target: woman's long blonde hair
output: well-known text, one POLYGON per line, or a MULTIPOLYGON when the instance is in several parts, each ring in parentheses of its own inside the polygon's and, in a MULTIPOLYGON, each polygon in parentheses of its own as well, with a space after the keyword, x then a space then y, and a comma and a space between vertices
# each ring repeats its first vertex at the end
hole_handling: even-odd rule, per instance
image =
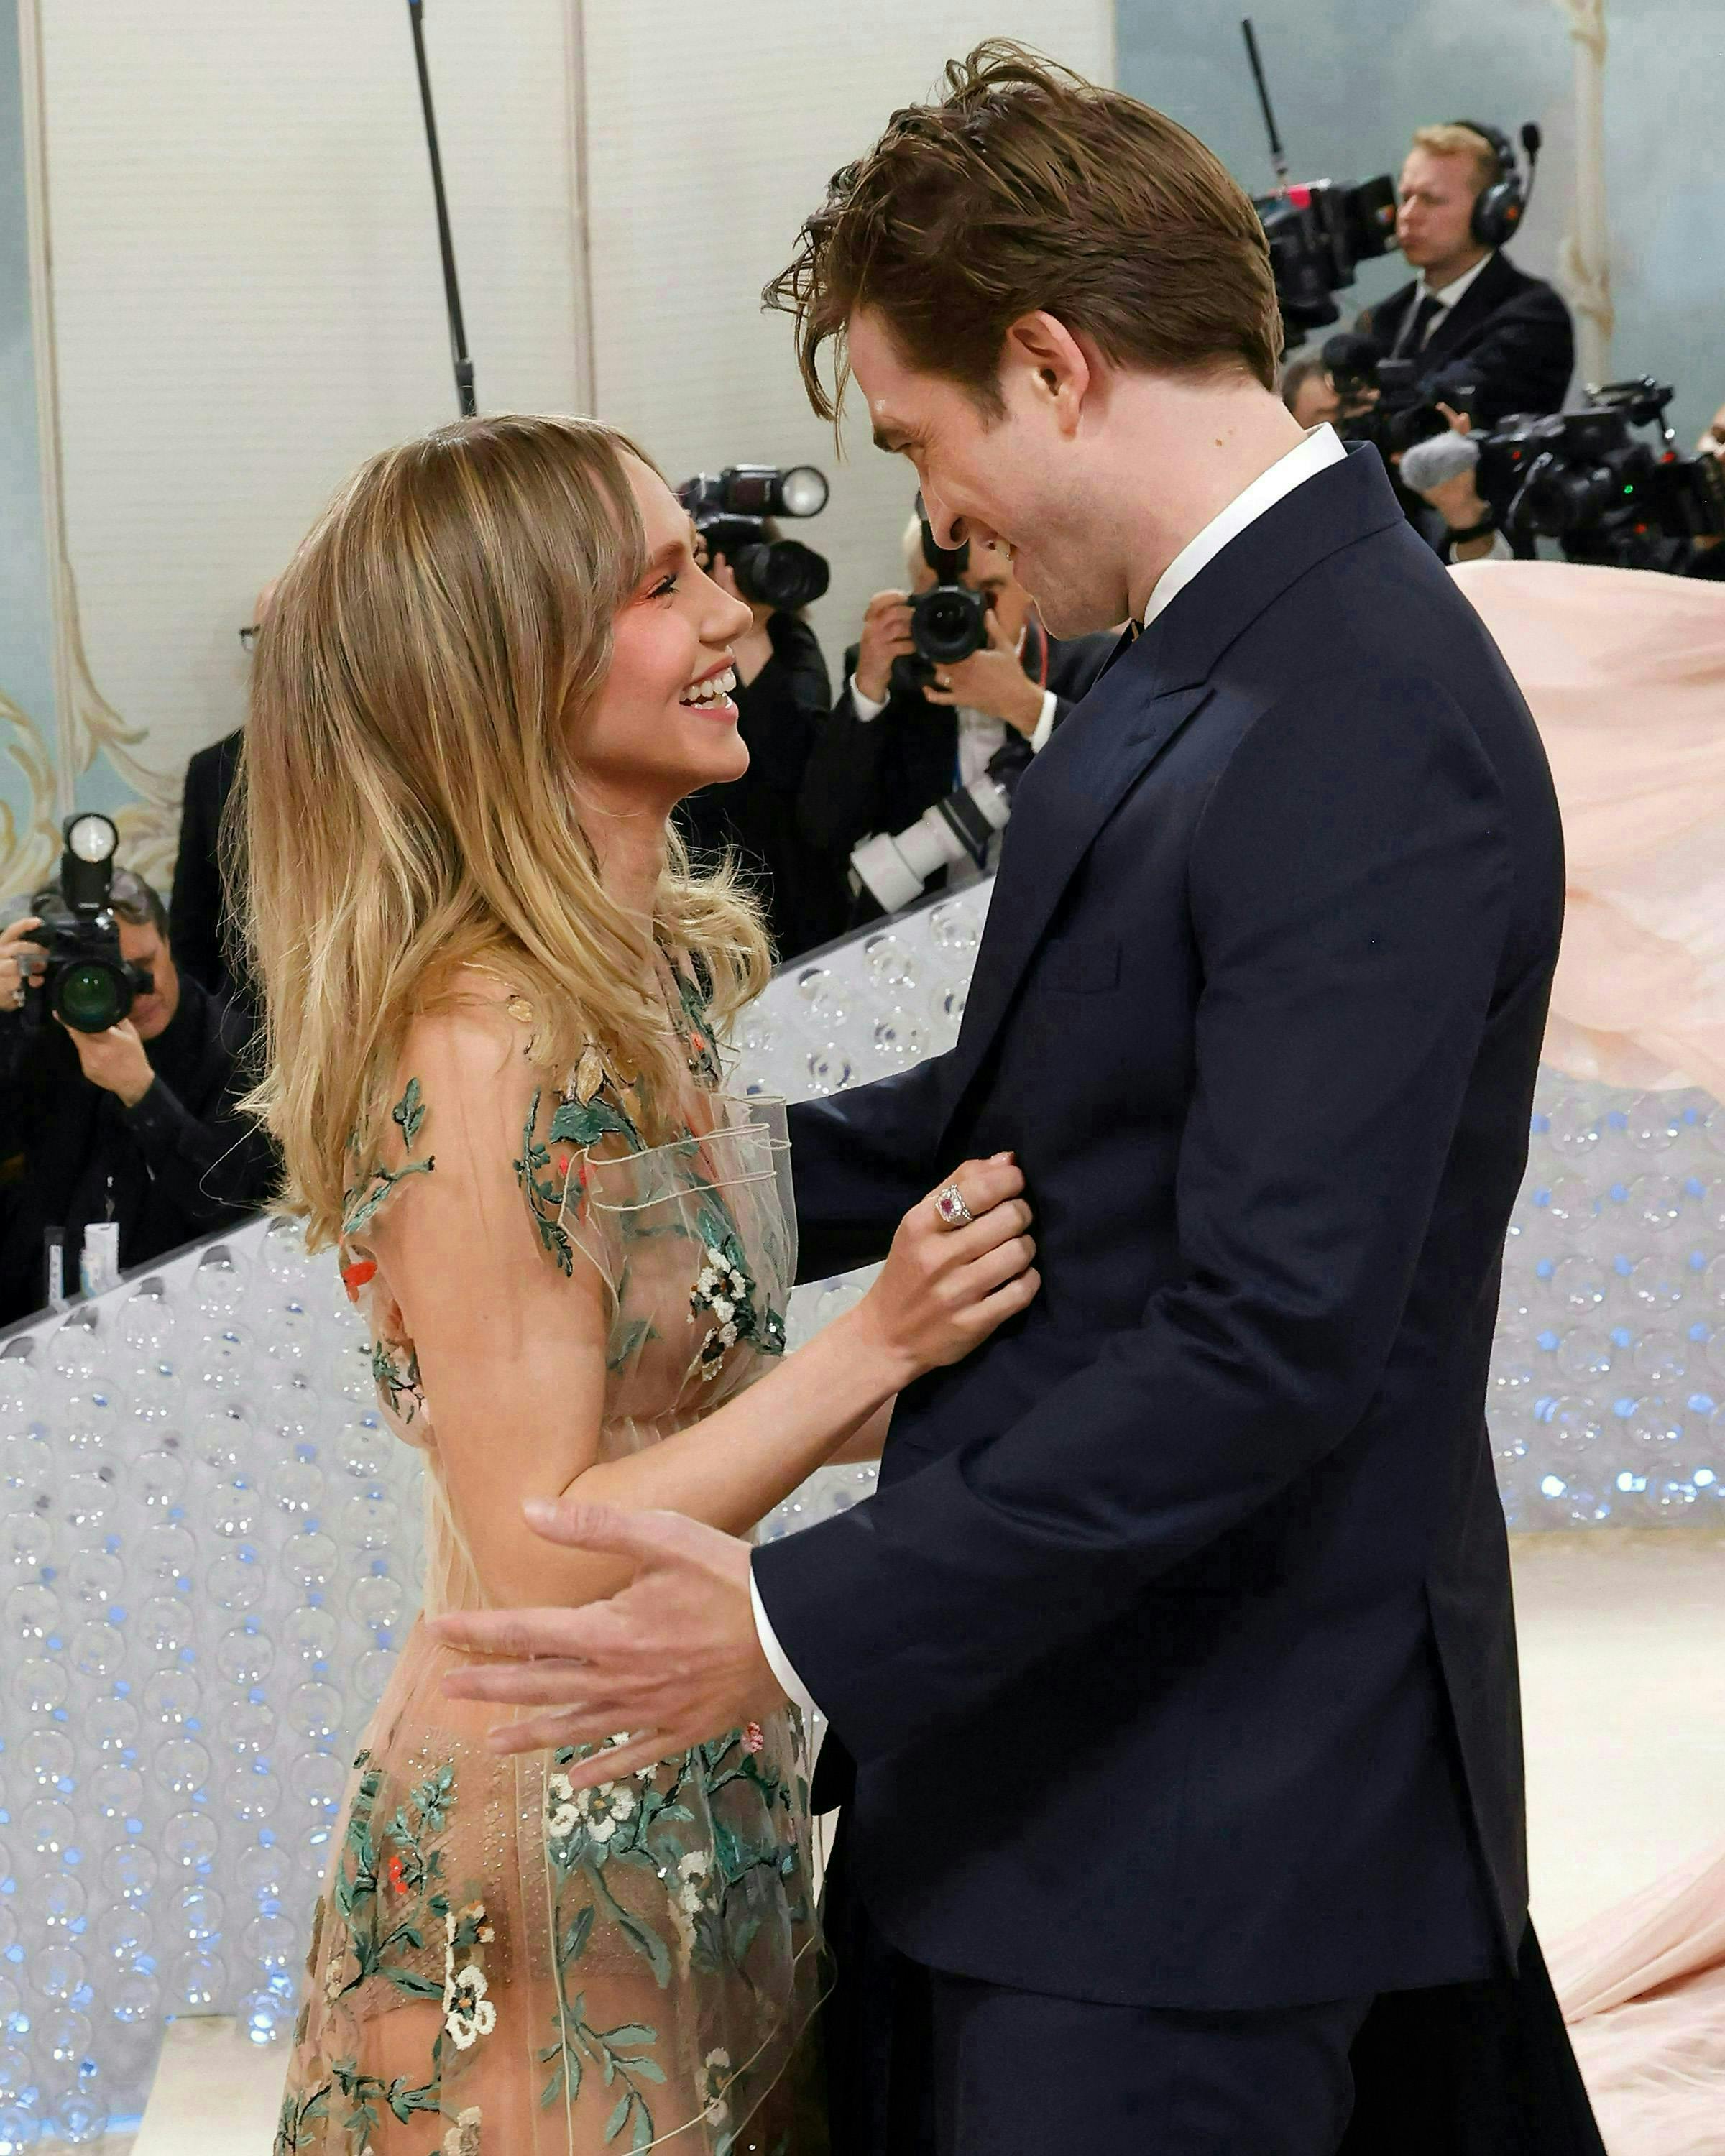
MULTIPOLYGON (((644 575, 645 538, 623 459, 642 453, 620 434, 580 418, 508 416, 460 421, 372 459, 344 486, 282 577, 257 643, 243 762, 247 934, 265 1004, 264 1075, 248 1102, 275 1136, 285 1159, 285 1209, 305 1219, 314 1249, 339 1236, 345 1194, 387 1117, 388 1094, 410 1020, 460 964, 490 966, 531 1006, 533 1058, 561 1075, 593 1040, 617 1067, 644 1073, 645 1096, 671 1104, 683 1070, 662 1006, 646 993, 647 932, 608 895, 578 819, 579 773, 570 732, 603 685, 611 660, 613 619, 644 575)), ((717 1025, 763 985, 771 962, 758 909, 729 868, 696 876, 670 826, 652 934, 693 957, 707 981, 717 1025)))

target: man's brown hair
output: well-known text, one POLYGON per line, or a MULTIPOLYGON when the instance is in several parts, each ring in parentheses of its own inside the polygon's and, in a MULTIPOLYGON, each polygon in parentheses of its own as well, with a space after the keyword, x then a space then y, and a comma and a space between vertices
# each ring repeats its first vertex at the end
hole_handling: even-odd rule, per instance
POLYGON ((873 150, 834 176, 825 203, 804 224, 794 261, 766 288, 765 304, 794 316, 800 370, 816 413, 835 420, 846 381, 845 323, 860 307, 878 312, 910 365, 959 382, 986 413, 999 413, 999 364, 1007 330, 1024 315, 1044 311, 1090 339, 1111 364, 1186 372, 1239 367, 1273 389, 1282 332, 1267 245, 1250 198, 1198 138, 1164 115, 1004 40, 989 40, 946 69, 944 100, 897 111, 873 150), (819 373, 821 346, 833 340, 838 357, 830 391, 819 373))

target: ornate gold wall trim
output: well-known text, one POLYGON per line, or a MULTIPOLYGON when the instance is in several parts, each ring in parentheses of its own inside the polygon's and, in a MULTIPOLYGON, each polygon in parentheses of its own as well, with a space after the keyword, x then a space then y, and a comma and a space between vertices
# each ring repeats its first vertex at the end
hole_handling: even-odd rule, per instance
MULTIPOLYGON (((134 752, 146 742, 146 729, 131 726, 100 693, 84 647, 75 572, 67 544, 53 282, 49 163, 41 0, 18 0, 18 10, 32 316, 45 552, 49 567, 55 713, 51 835, 58 852, 54 821, 75 808, 78 783, 101 754, 139 798, 117 812, 126 863, 164 886, 174 866, 181 788, 178 779, 134 752)), ((23 761, 15 742, 11 752, 23 761)))

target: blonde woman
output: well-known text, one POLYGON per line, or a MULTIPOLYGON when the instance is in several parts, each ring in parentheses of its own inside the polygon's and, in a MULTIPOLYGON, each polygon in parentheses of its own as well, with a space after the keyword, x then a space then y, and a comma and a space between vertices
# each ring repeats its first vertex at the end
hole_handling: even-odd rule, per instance
MULTIPOLYGON (((787 1361, 783 1318, 795 1264, 775 1138, 753 1104, 726 1096, 715 1040, 768 971, 757 914, 735 883, 691 875, 668 822, 680 797, 743 770, 729 664, 747 612, 697 568, 688 521, 653 467, 622 437, 574 419, 465 421, 373 459, 344 490, 285 573, 259 644, 245 759, 253 943, 266 995, 270 1065, 256 1102, 284 1150, 289 1207, 339 1259, 371 1327, 379 1392, 397 1433, 427 1453, 429 1609, 582 1602, 615 1589, 616 1566, 553 1547, 528 1530, 523 1506, 574 1490, 746 1531, 815 1467, 867 1437, 909 1378, 968 1353, 1037 1291, 1019 1173, 1005 1156, 958 1171, 974 1224, 950 1231, 928 1202, 908 1215, 878 1282, 857 1309, 787 1361)), ((448 1701, 439 1684, 459 1658, 415 1628, 360 1752, 339 1848, 319 1911, 277 2149, 329 2156, 594 2156, 603 2149, 811 2155, 826 2139, 805 2041, 819 1991, 801 1731, 789 1714, 577 1794, 568 1753, 501 1758, 483 1742, 495 1711, 448 1701)))

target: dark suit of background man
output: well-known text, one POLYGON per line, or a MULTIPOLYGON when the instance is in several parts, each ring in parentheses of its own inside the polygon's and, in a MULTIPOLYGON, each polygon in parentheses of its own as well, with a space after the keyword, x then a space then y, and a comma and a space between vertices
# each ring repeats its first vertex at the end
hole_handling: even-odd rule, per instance
MULTIPOLYGON (((910 598, 932 587, 937 575, 924 555, 921 521, 914 519, 905 536, 911 591, 876 593, 865 613, 862 640, 845 652, 844 687, 816 732, 803 780, 798 819, 810 845, 842 866, 861 840, 876 833, 897 834, 960 786, 978 778, 1004 750, 1026 765, 1043 748, 1100 674, 1115 641, 1107 633, 1065 642, 1045 635, 1004 554, 980 549, 967 560, 959 580, 988 600, 994 646, 946 670, 951 687, 916 688, 894 674, 894 661, 913 655, 910 598)), ((882 908, 866 890, 858 892, 848 911, 852 925, 878 918, 882 908)), ((931 878, 930 890, 945 886, 947 871, 931 878)))
POLYGON ((560 1539, 631 1555, 635 1578, 614 1601, 537 1624, 513 1611, 456 1620, 464 1643, 580 1660, 452 1678, 512 1698, 589 1693, 570 1741, 644 1726, 680 1746, 809 1693, 855 1768, 827 1887, 841 1979, 828 2032, 836 2145, 875 2156, 1600 2156, 1600 2144, 1527 1918, 1521 1752, 1507 1545, 1484 1410, 1504 1235, 1520 1180, 1563 900, 1558 812, 1536 728, 1483 625, 1399 511, 1377 452, 1301 431, 1273 392, 1281 332, 1262 229, 1221 164, 1172 121, 1008 48, 984 47, 835 182, 780 282, 817 410, 833 408, 817 360, 839 331, 880 444, 912 456, 937 540, 1007 541, 1053 629, 1146 621, 1021 780, 957 1048, 907 1074, 792 1110, 803 1270, 812 1277, 883 1255, 895 1221, 968 1159, 1015 1149, 1033 1208, 1042 1294, 970 1358, 899 1395, 875 1497, 755 1550, 685 1519, 567 1519, 560 1539))
MULTIPOLYGON (((239 772, 244 729, 237 728, 189 757, 184 784, 178 849, 169 903, 169 927, 179 965, 211 993, 227 998, 247 1021, 257 1017, 256 985, 246 976, 239 958, 240 927, 239 895, 233 886, 232 865, 223 850, 223 821, 239 772)), ((261 588, 254 601, 251 623, 239 632, 248 652, 268 613, 275 588, 273 580, 261 588)))
POLYGON ((169 907, 170 931, 182 969, 210 993, 226 998, 249 1015, 253 1001, 234 978, 233 957, 237 923, 235 902, 221 854, 220 839, 223 817, 236 781, 244 732, 238 729, 191 756, 187 767, 177 852, 169 907))
POLYGON ((1500 250, 1519 222, 1523 184, 1512 143, 1494 129, 1489 136, 1474 123, 1454 122, 1419 129, 1400 176, 1396 238, 1407 262, 1421 274, 1363 315, 1358 325, 1389 356, 1420 362, 1421 386, 1433 397, 1456 399, 1471 386, 1470 412, 1478 425, 1491 426, 1512 413, 1551 413, 1562 408, 1574 365, 1574 331, 1568 308, 1552 286, 1517 270, 1500 250))

